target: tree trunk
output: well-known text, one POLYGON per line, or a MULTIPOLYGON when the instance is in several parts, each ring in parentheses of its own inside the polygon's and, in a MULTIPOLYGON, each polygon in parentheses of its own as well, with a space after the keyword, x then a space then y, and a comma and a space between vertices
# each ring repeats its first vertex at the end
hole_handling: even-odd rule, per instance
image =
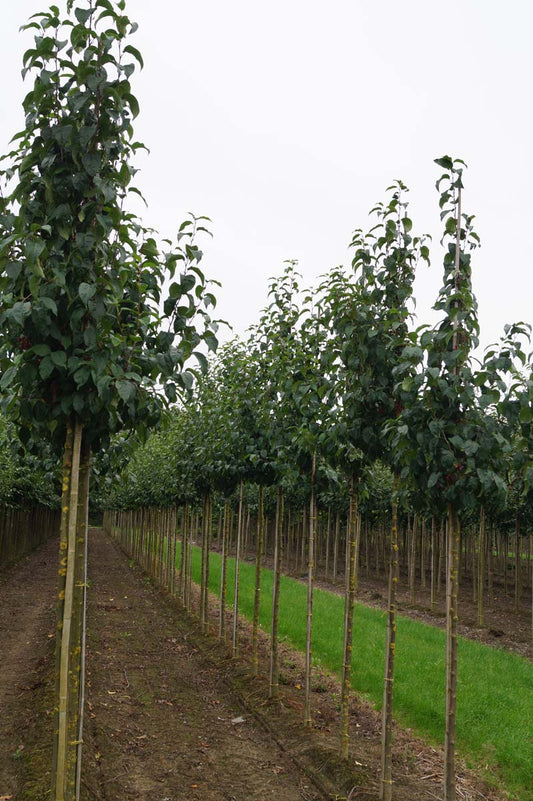
POLYGON ((437 572, 438 568, 437 547, 437 538, 435 517, 432 515, 431 532, 431 572, 430 603, 431 611, 435 611, 436 607, 437 593, 437 572))
POLYGON ((479 533, 478 561, 477 578, 477 600, 478 622, 478 626, 484 626, 484 601, 485 579, 485 562, 486 540, 485 513, 483 505, 480 510, 479 533))
POLYGON ((311 712, 311 704, 310 700, 311 694, 312 648, 312 622, 313 600, 314 570, 314 552, 316 529, 316 452, 314 452, 312 457, 311 478, 311 494, 309 512, 309 532, 308 551, 307 612, 306 643, 305 678, 304 727, 311 727, 312 723, 311 712))
POLYGON ((80 553, 78 561, 78 569, 79 581, 77 605, 81 626, 80 637, 81 645, 79 655, 78 728, 72 732, 77 740, 77 749, 75 798, 79 800, 81 789, 81 776, 85 691, 86 626, 87 593, 88 543, 88 528, 91 453, 88 445, 82 441, 79 495, 78 518, 78 545, 80 553))
POLYGON ((235 565, 234 594, 233 624, 232 637, 232 653, 233 657, 237 657, 238 647, 238 620, 239 598, 239 581, 240 555, 242 539, 243 515, 243 483, 241 480, 239 495, 239 503, 237 529, 236 542, 235 565))
POLYGON ((282 536, 284 509, 282 488, 278 486, 275 523, 274 542, 274 563, 272 609, 271 643, 270 660, 270 675, 269 698, 277 698, 279 694, 279 651, 278 632, 279 610, 280 587, 281 571, 282 549, 282 536))
POLYGON ((521 537, 520 522, 517 514, 515 520, 515 589, 514 608, 518 611, 522 592, 521 571, 521 537))
POLYGON ((415 513, 413 517, 413 521, 411 533, 410 553, 409 560, 409 589, 410 601, 412 604, 416 603, 416 557, 417 549, 418 527, 418 517, 415 513))
MULTIPOLYGON (((71 466, 67 504, 63 508, 63 522, 66 526, 66 557, 61 560, 65 575, 60 577, 60 605, 62 609, 62 623, 59 632, 59 686, 56 740, 54 747, 54 761, 52 777, 55 801, 72 801, 76 796, 76 786, 80 713, 80 680, 83 622, 81 618, 83 612, 82 587, 77 586, 80 582, 80 563, 82 569, 81 576, 85 576, 84 563, 85 545, 82 537, 82 556, 80 557, 79 527, 80 517, 80 466, 83 430, 81 423, 75 422, 72 443, 71 466)), ((69 461, 67 454, 70 434, 67 430, 65 448, 64 469, 69 461)), ((63 498, 67 498, 67 491, 63 483, 63 498)), ((60 547, 64 550, 63 532, 60 547)), ((85 509, 85 497, 81 503, 85 509)))
POLYGON ((458 582, 460 531, 460 525, 455 508, 450 504, 448 508, 448 560, 447 583, 446 638, 446 719, 445 742, 444 795, 445 801, 456 801, 455 755, 456 715, 457 661, 458 629, 458 582))
POLYGON ((339 541, 340 535, 340 515, 339 511, 336 512, 335 525, 334 547, 333 560, 333 582, 336 583, 337 581, 338 559, 339 541))
POLYGON ((254 602, 252 637, 252 666, 254 675, 258 674, 258 638, 261 584, 261 570, 264 528, 264 521, 263 504, 264 490, 262 484, 259 487, 259 502, 257 528, 256 551, 255 579, 254 602))
POLYGON ((345 614, 343 666, 341 701, 341 758, 348 759, 349 731, 348 727, 349 721, 349 705, 351 681, 351 668, 353 641, 353 616, 356 586, 358 531, 358 498, 356 481, 353 476, 350 483, 350 502, 349 509, 347 574, 346 579, 345 614))
POLYGON ((392 512, 390 550, 388 600, 386 657, 382 717, 382 765, 380 797, 384 801, 392 801, 392 743, 394 674, 395 658, 396 626, 396 605, 398 578, 398 511, 396 495, 397 489, 397 480, 394 476, 392 512))
POLYGON ((222 542, 221 574, 220 593, 220 607, 219 630, 219 638, 224 641, 226 634, 226 605, 227 583, 227 557, 229 534, 230 510, 229 505, 229 501, 226 501, 224 507, 221 523, 219 527, 219 538, 222 542))

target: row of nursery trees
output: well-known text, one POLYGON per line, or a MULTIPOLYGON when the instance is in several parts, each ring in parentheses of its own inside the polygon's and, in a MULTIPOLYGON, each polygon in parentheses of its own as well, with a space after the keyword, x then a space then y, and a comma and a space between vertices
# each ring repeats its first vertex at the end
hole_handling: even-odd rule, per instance
POLYGON ((57 532, 59 513, 59 483, 57 479, 57 461, 50 452, 47 458, 36 458, 16 446, 16 432, 12 425, 0 414, 0 567, 11 564, 40 545, 53 533, 57 532))
MULTIPOLYGON (((476 574, 481 617, 486 580, 486 561, 492 561, 493 523, 505 534, 512 518, 517 600, 529 573, 521 561, 523 532, 528 533, 533 485, 533 367, 523 349, 527 325, 508 326, 500 344, 488 351, 480 365, 471 355, 478 342, 477 310, 471 282, 471 253, 479 244, 472 217, 462 211, 463 162, 446 157, 436 160, 443 172, 436 184, 443 223, 444 279, 435 306, 442 316, 438 325, 411 330, 412 290, 417 262, 430 260, 427 238, 413 234, 405 187, 399 180, 390 188, 388 199, 374 208, 375 224, 368 233, 354 232, 352 269, 334 269, 314 290, 302 293, 294 262, 271 284, 269 305, 245 342, 235 341, 224 347, 195 387, 188 404, 174 408, 163 430, 135 452, 107 499, 108 509, 145 511, 107 517, 133 553, 159 576, 175 555, 175 526, 178 519, 182 538, 178 590, 183 601, 190 606, 190 545, 194 539, 202 539, 201 621, 207 626, 207 593, 213 497, 223 500, 217 535, 226 562, 232 505, 237 507, 235 598, 238 594, 238 563, 248 530, 245 498, 254 485, 256 588, 253 634, 256 667, 261 562, 265 549, 265 507, 271 505, 270 547, 274 568, 271 650, 271 694, 277 694, 279 665, 276 627, 283 551, 286 567, 301 570, 305 558, 308 586, 306 677, 304 723, 311 726, 310 696, 313 586, 317 555, 335 573, 345 557, 346 602, 341 714, 341 751, 348 756, 348 715, 354 598, 361 540, 365 544, 367 564, 370 533, 360 519, 363 510, 367 522, 388 499, 391 508, 381 510, 387 545, 374 533, 375 550, 384 552, 389 576, 386 665, 384 681, 382 799, 392 798, 392 716, 396 627, 395 616, 400 557, 406 564, 413 593, 417 566, 425 581, 425 558, 430 559, 433 598, 446 562, 447 640, 444 796, 449 801, 455 797, 455 742, 459 560, 461 543, 477 542, 476 574), (160 523, 154 507, 179 507, 160 523)), ((221 633, 224 625, 225 581, 221 591, 221 633)), ((175 589, 175 576, 169 571, 170 588, 175 589)), ((233 645, 236 649, 236 600, 233 645)))
MULTIPOLYGON (((83 712, 83 659, 88 495, 91 459, 98 454, 104 467, 110 442, 122 430, 146 431, 159 423, 163 395, 172 403, 194 388, 192 399, 170 418, 179 444, 167 453, 167 471, 174 465, 171 495, 158 501, 192 507, 202 498, 204 528, 203 615, 207 601, 209 519, 213 492, 238 493, 242 534, 244 484, 260 486, 256 544, 259 566, 262 554, 264 489, 271 486, 276 497, 275 562, 278 577, 282 536, 289 512, 284 494, 296 473, 306 485, 308 510, 302 548, 308 564, 309 594, 307 668, 310 676, 313 585, 319 495, 326 480, 338 495, 344 482, 349 487, 348 582, 343 692, 343 753, 347 753, 347 700, 361 495, 365 471, 379 459, 392 473, 389 639, 385 701, 383 797, 391 795, 390 764, 399 506, 447 520, 449 604, 446 799, 453 799, 458 565, 460 523, 480 509, 493 516, 510 483, 519 511, 531 485, 531 384, 516 368, 530 369, 519 343, 520 327, 513 327, 500 347, 488 354, 481 369, 474 372, 470 356, 478 332, 470 279, 470 251, 477 243, 470 218, 461 212, 462 164, 447 158, 438 160, 445 172, 439 184, 446 243, 444 285, 436 304, 444 317, 438 327, 415 333, 409 331, 409 305, 416 262, 430 255, 425 241, 413 235, 402 183, 394 185, 390 200, 376 208, 377 226, 367 235, 355 234, 353 271, 335 270, 318 289, 300 301, 294 265, 272 289, 272 303, 246 345, 232 344, 197 385, 187 360, 195 354, 201 369, 207 368, 205 349, 216 349, 216 326, 210 315, 214 300, 200 266, 202 254, 194 240, 203 223, 195 218, 181 224, 177 243, 159 239, 127 207, 135 173, 132 161, 139 147, 132 128, 139 107, 129 80, 143 60, 128 38, 137 27, 126 15, 124 0, 66 0, 66 15, 55 5, 33 17, 25 29, 35 30, 34 44, 23 55, 23 76, 31 82, 23 104, 25 121, 0 169, 0 389, 3 414, 14 424, 25 451, 43 462, 58 455, 62 464, 54 750, 51 795, 58 801, 80 797, 83 712)), ((11 540, 15 523, 6 523, 11 540)))

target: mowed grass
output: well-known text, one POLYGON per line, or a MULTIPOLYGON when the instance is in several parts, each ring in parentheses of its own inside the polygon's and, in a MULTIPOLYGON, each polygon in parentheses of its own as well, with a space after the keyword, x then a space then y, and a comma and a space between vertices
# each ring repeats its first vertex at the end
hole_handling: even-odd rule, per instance
MULTIPOLYGON (((517 655, 460 637, 457 701, 457 745, 459 753, 472 765, 485 769, 501 779, 509 791, 524 801, 533 797, 533 664, 517 655)), ((444 739, 445 693, 445 631, 399 615, 397 625, 395 689, 395 718, 434 744, 441 744, 444 739)), ((357 604, 354 619, 352 686, 380 709, 382 701, 386 620, 383 611, 357 604)), ((317 589, 314 593, 313 634, 313 662, 326 671, 341 675, 344 608, 344 599, 333 593, 317 589)), ((279 635, 298 650, 305 648, 306 604, 307 588, 300 582, 283 575, 281 582, 279 635)), ((252 620, 255 568, 253 564, 241 563, 240 574, 239 609, 246 618, 252 620)), ((260 625, 266 631, 270 630, 271 618, 272 571, 262 569, 260 625)), ((221 556, 215 552, 210 554, 210 591, 219 594, 221 556)), ((228 559, 228 605, 233 604, 234 560, 228 559)), ((193 579, 200 582, 200 550, 194 548, 193 579)))

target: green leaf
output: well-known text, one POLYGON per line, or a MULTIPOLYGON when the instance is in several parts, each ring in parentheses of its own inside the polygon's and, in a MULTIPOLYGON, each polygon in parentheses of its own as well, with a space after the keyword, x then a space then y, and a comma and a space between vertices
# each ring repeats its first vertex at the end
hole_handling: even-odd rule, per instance
POLYGON ((25 255, 28 262, 32 265, 36 263, 39 257, 40 257, 46 246, 45 242, 41 240, 35 240, 27 240, 25 244, 25 255))
POLYGON ((127 45, 122 52, 126 53, 130 53, 137 60, 140 65, 141 69, 144 67, 144 62, 142 57, 138 49, 137 49, 131 45, 127 45))
POLYGON ((124 97, 130 108, 133 118, 137 117, 140 111, 139 104, 135 96, 130 93, 125 93, 124 97))
POLYGON ((41 361, 39 365, 39 374, 42 379, 46 380, 52 373, 54 369, 54 365, 50 356, 45 356, 41 361))
POLYGON ((96 293, 96 286, 93 284, 89 284, 84 282, 79 285, 78 292, 80 298, 86 307, 89 301, 93 298, 96 293))
POLYGON ((87 364, 75 371, 73 378, 78 388, 85 385, 88 381, 91 375, 91 371, 87 364))
POLYGON ((450 217, 446 220, 445 229, 446 233, 450 234, 454 234, 456 231, 456 220, 454 217, 450 217))
POLYGON ((526 424, 531 422, 533 418, 533 411, 531 406, 527 405, 524 405, 520 407, 519 418, 520 422, 526 424))
POLYGON ((196 351, 192 354, 192 355, 196 357, 199 363, 202 372, 207 372, 208 370, 208 361, 206 357, 203 353, 196 351))
POLYGON ((453 161, 450 156, 445 156, 440 158, 434 159, 434 162, 445 169, 449 170, 453 170, 453 161))
POLYGON ((17 373, 17 366, 15 365, 8 368, 2 375, 0 382, 0 389, 6 389, 11 383, 13 379, 17 373))
POLYGON ((87 173, 92 177, 96 176, 99 171, 101 167, 101 157, 99 153, 95 152, 85 153, 82 157, 82 163, 87 173))
POLYGON ((50 354, 50 357, 54 365, 58 367, 65 367, 67 359, 65 351, 55 351, 50 354))
POLYGON ((440 478, 440 473, 436 472, 432 472, 430 475, 427 485, 428 489, 430 489, 434 486, 436 485, 440 478))
POLYGON ((50 349, 48 345, 42 344, 38 344, 34 346, 31 349, 33 353, 34 353, 38 356, 42 357, 47 355, 50 353, 50 349))
POLYGON ((136 388, 134 384, 130 381, 126 380, 120 380, 116 382, 116 388, 119 395, 122 400, 126 403, 133 399, 136 393, 136 388))
POLYGON ((39 303, 44 307, 50 311, 57 315, 57 304, 53 299, 46 296, 40 296, 39 299, 39 303))
POLYGON ((85 24, 90 17, 92 13, 92 9, 84 9, 79 7, 74 10, 77 21, 82 24, 85 24))

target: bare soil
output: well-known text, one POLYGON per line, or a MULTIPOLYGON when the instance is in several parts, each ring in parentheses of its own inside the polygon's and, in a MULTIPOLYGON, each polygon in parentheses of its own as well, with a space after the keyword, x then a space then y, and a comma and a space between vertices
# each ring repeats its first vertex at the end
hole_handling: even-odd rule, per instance
POLYGON ((47 706, 52 683, 55 633, 55 599, 57 579, 58 543, 55 538, 43 545, 37 552, 25 558, 12 569, 0 571, 0 799, 22 799, 28 797, 25 793, 30 792, 33 779, 27 771, 32 762, 32 773, 38 769, 50 770, 51 751, 48 747, 52 734, 52 723, 47 706), (44 739, 40 737, 41 730, 46 732, 44 739))
MULTIPOLYGON (((347 765, 338 759, 338 682, 317 672, 313 682, 313 729, 307 730, 301 726, 303 706, 302 656, 284 648, 282 664, 283 683, 281 700, 269 702, 265 674, 254 678, 249 667, 249 626, 241 623, 241 658, 232 660, 225 645, 201 633, 195 619, 184 612, 168 594, 154 586, 100 530, 92 530, 90 540, 86 716, 82 792, 83 801, 196 801, 266 801, 270 799, 319 799, 365 801, 378 798, 380 719, 370 706, 354 697, 351 716, 352 751, 347 765)), ((54 649, 53 644, 57 542, 52 541, 0 578, 0 799, 43 801, 48 798, 51 757, 54 649)), ((397 729, 395 747, 395 800, 418 801, 442 797, 442 754, 413 737, 411 732, 397 729)), ((463 800, 504 798, 460 766, 458 789, 463 800)), ((261 638, 262 672, 267 668, 267 641, 261 638)), ((216 631, 216 602, 212 603, 212 628, 216 631)))

